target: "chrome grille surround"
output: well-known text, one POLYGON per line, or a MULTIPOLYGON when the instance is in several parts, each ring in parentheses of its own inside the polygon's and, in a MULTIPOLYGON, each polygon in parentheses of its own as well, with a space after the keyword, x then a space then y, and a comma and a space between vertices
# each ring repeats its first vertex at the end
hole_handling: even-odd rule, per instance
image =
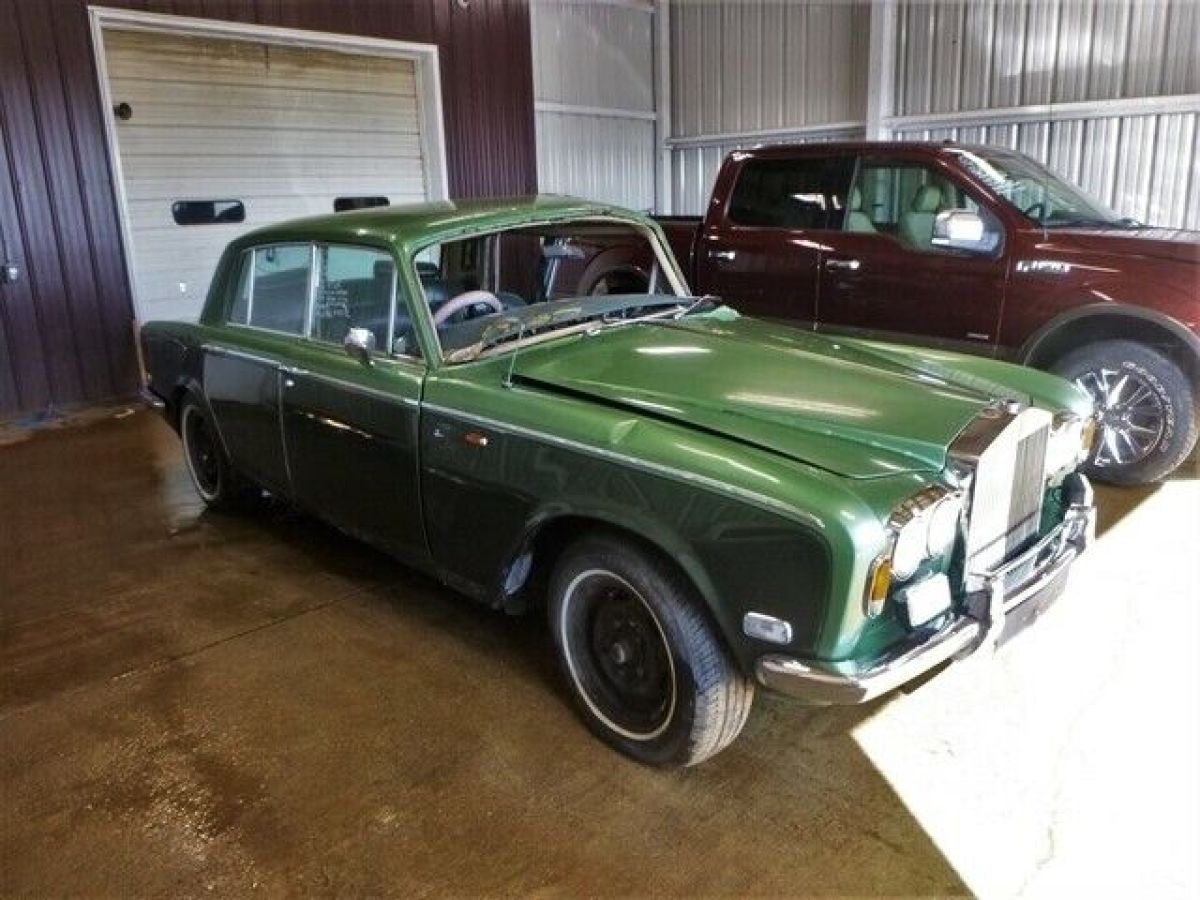
POLYGON ((1039 530, 1045 486, 1046 455, 1052 418, 1049 412, 1037 408, 1015 409, 1010 406, 985 408, 963 431, 949 449, 952 462, 970 471, 970 487, 968 499, 965 571, 968 591, 974 589, 981 578, 1026 546, 1039 530))

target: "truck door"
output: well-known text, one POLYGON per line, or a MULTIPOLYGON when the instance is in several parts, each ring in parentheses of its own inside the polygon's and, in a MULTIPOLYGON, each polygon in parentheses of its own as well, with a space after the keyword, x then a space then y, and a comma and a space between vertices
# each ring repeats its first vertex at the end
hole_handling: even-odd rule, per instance
POLYGON ((729 197, 724 210, 712 210, 702 226, 696 249, 697 286, 702 291, 719 295, 741 312, 750 315, 791 320, 810 325, 816 318, 820 258, 826 232, 841 228, 846 195, 853 169, 853 158, 812 155, 749 159, 739 166, 727 167, 713 195, 729 197))
POLYGON ((1003 226, 974 195, 948 172, 921 161, 863 158, 856 170, 841 230, 825 234, 816 317, 819 330, 933 345, 991 355, 996 348, 1006 280, 1006 266, 1003 253, 1003 226), (947 249, 934 243, 933 227, 939 213, 960 208, 979 215, 995 237, 987 251, 947 249))

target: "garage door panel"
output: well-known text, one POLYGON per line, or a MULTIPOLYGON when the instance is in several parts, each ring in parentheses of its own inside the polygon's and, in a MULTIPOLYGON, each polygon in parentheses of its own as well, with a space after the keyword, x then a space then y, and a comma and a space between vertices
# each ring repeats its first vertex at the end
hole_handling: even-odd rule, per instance
MULTIPOLYGON (((154 200, 170 202, 179 199, 232 199, 246 201, 254 196, 281 197, 303 194, 320 197, 355 196, 388 196, 394 205, 399 197, 424 199, 424 180, 417 176, 394 177, 353 175, 305 178, 290 176, 269 177, 247 174, 243 177, 221 177, 191 178, 184 184, 179 179, 168 176, 127 181, 128 198, 134 200, 154 200)), ((248 215, 247 228, 251 225, 248 215)))
POLYGON ((354 54, 354 66, 346 65, 348 54, 267 44, 258 42, 170 36, 147 32, 110 31, 105 34, 110 79, 114 81, 128 77, 218 85, 279 85, 302 90, 383 95, 415 95, 415 70, 410 60, 354 54))
POLYGON ((139 318, 194 318, 199 314, 215 264, 227 243, 247 230, 284 219, 332 212, 336 197, 384 196, 393 204, 422 201, 427 195, 415 67, 413 60, 275 46, 259 42, 183 37, 146 32, 107 31, 104 36, 109 88, 114 104, 129 103, 128 118, 114 119, 139 318), (177 200, 238 200, 246 206, 244 222, 177 225, 171 207, 177 200))
POLYGON ((132 126, 122 132, 122 150, 132 156, 179 159, 224 158, 235 156, 240 158, 289 156, 343 158, 356 146, 369 147, 372 154, 387 159, 403 157, 418 161, 421 153, 420 136, 415 132, 326 131, 272 127, 252 128, 158 127, 132 126))
MULTIPOLYGON (((416 98, 399 96, 382 103, 376 98, 332 94, 328 102, 306 103, 290 96, 292 92, 274 91, 269 104, 263 101, 260 92, 247 90, 259 96, 259 104, 225 105, 222 101, 226 90, 221 90, 221 97, 214 97, 213 88, 191 85, 176 87, 177 99, 167 102, 146 98, 139 93, 114 85, 114 95, 130 105, 133 117, 121 127, 128 129, 155 126, 171 128, 180 127, 179 104, 187 104, 193 126, 233 128, 259 128, 268 125, 273 128, 306 129, 314 131, 362 131, 415 134, 419 132, 416 98), (198 88, 193 98, 183 99, 183 88, 198 88)), ((162 84, 152 86, 160 92, 162 84)), ((162 96, 150 92, 147 96, 162 96)))

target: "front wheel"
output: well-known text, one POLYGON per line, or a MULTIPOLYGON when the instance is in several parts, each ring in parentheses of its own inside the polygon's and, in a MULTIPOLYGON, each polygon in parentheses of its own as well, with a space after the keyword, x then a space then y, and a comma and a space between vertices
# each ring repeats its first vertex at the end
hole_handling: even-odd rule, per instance
POLYGON ((1175 363, 1154 349, 1133 341, 1111 340, 1084 346, 1066 355, 1052 366, 1052 370, 1087 391, 1098 407, 1099 431, 1087 473, 1101 481, 1124 485, 1146 484, 1164 478, 1187 458, 1198 440, 1194 390, 1187 376, 1175 363))
POLYGON ((752 705, 754 685, 737 669, 699 605, 690 586, 663 561, 616 537, 596 536, 580 540, 565 552, 551 578, 549 604, 550 623, 564 675, 585 723, 604 741, 639 762, 666 767, 695 765, 722 750, 739 735, 752 705))

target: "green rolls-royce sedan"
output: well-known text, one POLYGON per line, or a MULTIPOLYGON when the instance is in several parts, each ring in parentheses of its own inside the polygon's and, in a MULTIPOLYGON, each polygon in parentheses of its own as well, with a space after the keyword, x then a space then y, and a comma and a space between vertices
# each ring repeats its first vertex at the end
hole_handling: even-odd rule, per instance
POLYGON ((1086 456, 1093 424, 1090 400, 1067 382, 1042 372, 949 353, 828 338, 741 316, 714 298, 693 298, 655 223, 631 212, 567 198, 544 198, 367 209, 282 224, 245 235, 226 248, 198 323, 154 322, 141 329, 148 395, 181 435, 186 464, 199 495, 212 506, 237 506, 268 491, 432 574, 459 591, 509 612, 545 609, 567 684, 585 721, 602 739, 641 762, 691 765, 721 750, 740 733, 758 685, 816 703, 862 703, 978 647, 997 644, 1029 622, 1059 593, 1071 563, 1093 538, 1092 490, 1076 468, 1086 456), (641 240, 655 262, 645 293, 615 293, 605 253, 641 240))

